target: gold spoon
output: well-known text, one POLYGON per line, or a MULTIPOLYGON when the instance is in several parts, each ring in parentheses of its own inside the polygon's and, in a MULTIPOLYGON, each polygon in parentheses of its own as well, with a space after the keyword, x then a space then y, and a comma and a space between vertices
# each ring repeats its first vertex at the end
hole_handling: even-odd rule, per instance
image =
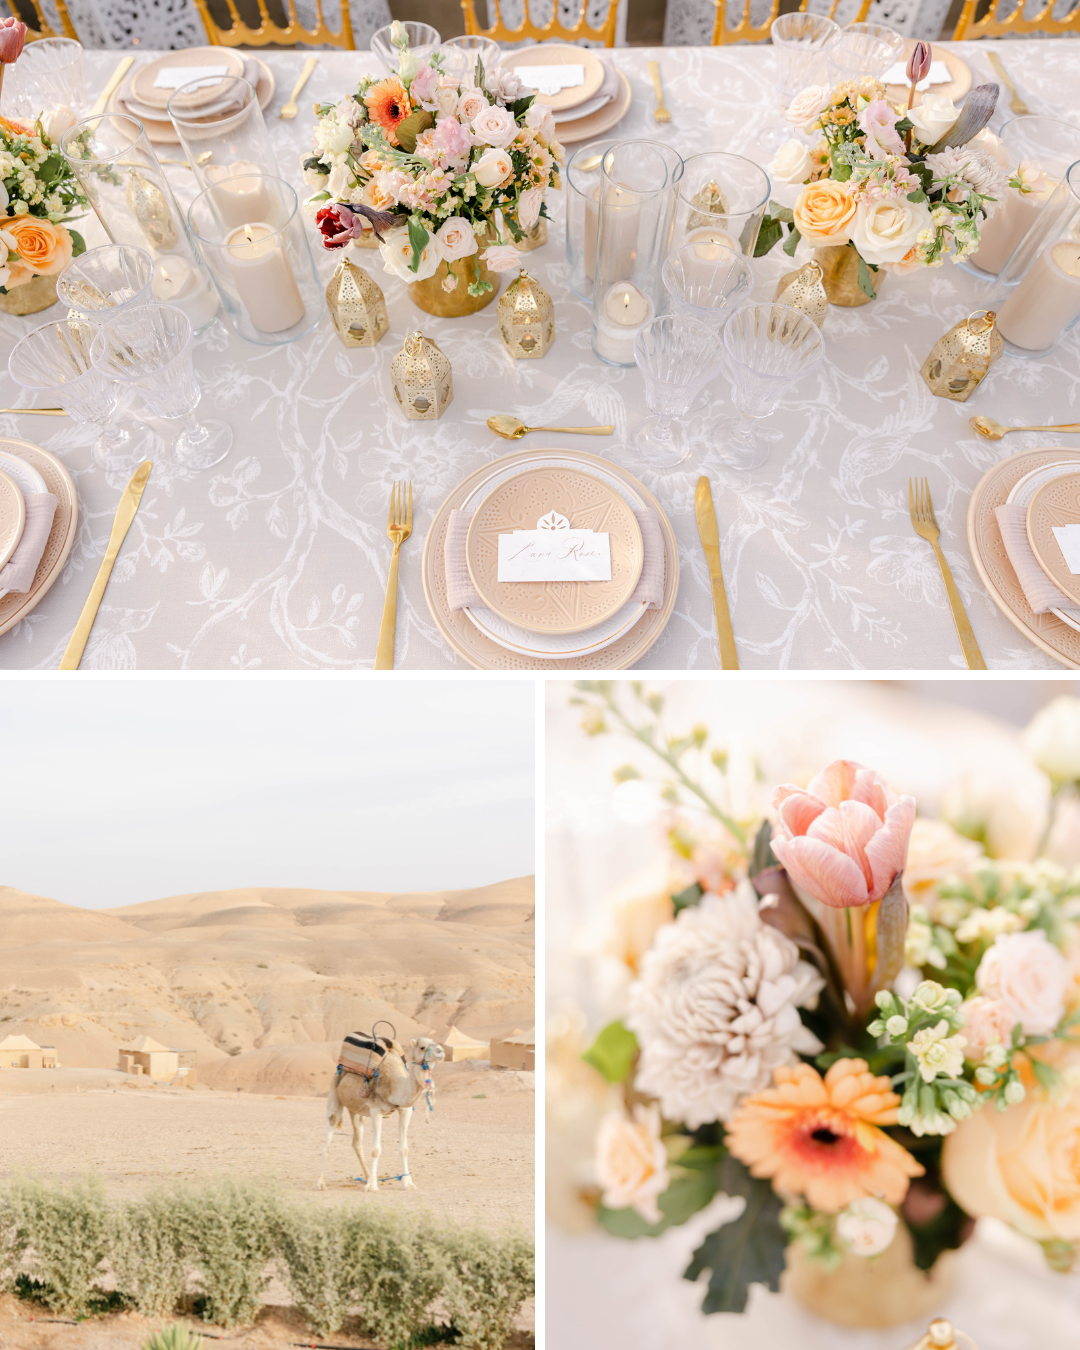
MULTIPOLYGON (((159 158, 159 163, 166 164, 176 165, 191 169, 192 165, 189 161, 185 160, 166 158, 159 158)), ((199 154, 195 158, 194 164, 201 166, 206 163, 212 156, 214 152, 211 150, 199 154)))
POLYGON ((590 172, 599 166, 603 157, 602 154, 594 154, 583 159, 578 166, 582 172, 590 172))
POLYGON ((969 419, 969 425, 981 436, 987 439, 998 440, 1010 432, 1027 431, 1051 431, 1080 432, 1080 424, 1069 424, 1046 426, 1004 426, 989 417, 979 415, 969 419))
POLYGON ((596 435, 612 435, 615 429, 613 425, 590 427, 528 427, 517 419, 506 415, 493 415, 487 419, 487 425, 496 435, 508 439, 519 439, 532 431, 544 431, 596 435))

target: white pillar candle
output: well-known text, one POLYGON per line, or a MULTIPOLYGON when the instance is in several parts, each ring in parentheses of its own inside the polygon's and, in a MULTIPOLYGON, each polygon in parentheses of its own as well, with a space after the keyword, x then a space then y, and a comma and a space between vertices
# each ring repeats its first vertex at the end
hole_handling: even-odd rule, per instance
POLYGON ((189 317, 193 330, 197 331, 207 325, 217 314, 219 303, 217 294, 208 287, 197 269, 183 257, 165 255, 155 263, 152 290, 156 300, 182 309, 189 317))
POLYGON ((613 364, 635 365, 634 341, 639 331, 653 318, 655 310, 652 301, 637 287, 630 282, 622 281, 613 285, 597 308, 594 347, 595 353, 613 364))
MULTIPOLYGON (((608 282, 630 278, 634 269, 640 220, 640 197, 628 189, 610 184, 604 200, 611 207, 605 214, 605 231, 602 261, 602 280, 608 282)), ((583 243, 584 264, 586 277, 591 280, 595 279, 595 258, 598 239, 600 187, 585 202, 585 235, 583 243)))
POLYGON ((709 245, 720 245, 739 255, 742 251, 738 241, 729 234, 714 226, 700 228, 689 234, 682 243, 699 245, 694 255, 702 260, 713 261, 719 259, 720 255, 714 248, 710 250, 709 245))
POLYGON ((254 220, 271 220, 277 214, 275 197, 266 186, 258 165, 247 161, 238 161, 226 166, 208 165, 204 170, 205 178, 212 186, 214 200, 225 228, 236 228, 254 220))
POLYGON ((983 271, 995 275, 1001 272, 1030 227, 1034 224, 1058 185, 1057 180, 1048 180, 1042 191, 1023 194, 1011 188, 1006 189, 993 214, 980 224, 980 244, 975 253, 968 255, 971 262, 983 271))
POLYGON ((255 328, 267 332, 280 332, 303 319, 305 308, 291 264, 285 253, 282 240, 270 225, 264 222, 246 224, 227 238, 226 260, 241 301, 245 307, 255 328))
POLYGON ((1080 244, 1066 239, 1051 245, 1040 254, 997 314, 997 326, 1003 337, 1025 350, 1041 351, 1053 346, 1062 332, 1080 313, 1080 244))

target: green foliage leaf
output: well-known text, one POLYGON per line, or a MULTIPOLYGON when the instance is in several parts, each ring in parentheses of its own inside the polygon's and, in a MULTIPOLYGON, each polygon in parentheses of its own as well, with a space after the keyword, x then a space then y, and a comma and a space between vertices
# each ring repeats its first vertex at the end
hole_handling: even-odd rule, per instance
POLYGON ((658 1206, 663 1217, 658 1223, 650 1223, 632 1209, 613 1210, 601 1207, 599 1211, 599 1222, 611 1235, 631 1239, 657 1236, 670 1227, 681 1225, 711 1202, 718 1190, 718 1175, 714 1167, 712 1174, 695 1171, 687 1175, 674 1178, 665 1193, 659 1197, 658 1206))
POLYGON ((772 217, 787 224, 794 224, 794 219, 793 210, 774 201, 770 201, 769 206, 769 211, 772 217))
POLYGON ((796 249, 801 238, 800 232, 793 227, 783 245, 783 250, 789 257, 793 257, 796 249))
POLYGON ((72 254, 74 258, 86 252, 86 244, 82 235, 76 230, 67 227, 72 240, 72 254))
POLYGON ((916 190, 916 191, 906 194, 908 200, 914 203, 924 202, 928 200, 926 193, 921 189, 916 190))
POLYGON ((408 154, 414 154, 417 137, 425 130, 434 125, 434 116, 425 109, 416 109, 397 125, 396 134, 399 146, 408 154))
POLYGON ((421 255, 430 237, 428 231, 414 218, 410 217, 408 224, 408 233, 411 246, 413 251, 409 266, 415 273, 418 269, 421 255))
POLYGON ((857 277, 859 288, 871 299, 877 297, 870 269, 860 254, 858 260, 857 277))
POLYGON ((830 154, 830 176, 837 181, 846 181, 851 177, 852 169, 850 165, 838 155, 835 145, 830 154))
POLYGON ((624 1082, 630 1073, 634 1058, 638 1050, 638 1043, 634 1034, 620 1021, 609 1023, 599 1034, 592 1045, 582 1056, 583 1060, 593 1066, 608 1082, 616 1083, 624 1082))
POLYGON ((754 876, 768 868, 778 866, 778 862, 771 848, 772 824, 767 820, 763 820, 754 841, 750 874, 754 876))
POLYGON ((762 219, 754 251, 754 257, 760 257, 765 255, 783 238, 783 228, 780 220, 767 214, 762 219))
POLYGON ((672 899, 676 914, 687 908, 694 906, 699 902, 705 892, 698 882, 694 882, 677 894, 672 896, 672 899))
POLYGON ((695 1253, 683 1277, 696 1282, 705 1271, 709 1272, 708 1289, 703 1305, 704 1312, 741 1312, 746 1308, 750 1283, 761 1283, 773 1291, 778 1290, 788 1238, 778 1220, 783 1204, 767 1180, 754 1179, 741 1162, 728 1155, 720 1168, 720 1188, 730 1196, 742 1195, 747 1205, 739 1218, 708 1235, 695 1253))

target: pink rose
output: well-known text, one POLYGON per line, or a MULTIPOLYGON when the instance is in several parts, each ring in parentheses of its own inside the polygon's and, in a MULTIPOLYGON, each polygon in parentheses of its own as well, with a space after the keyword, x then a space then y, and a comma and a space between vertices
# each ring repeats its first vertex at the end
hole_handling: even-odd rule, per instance
POLYGON ((455 117, 445 117, 438 120, 432 134, 434 143, 450 158, 466 158, 471 149, 471 139, 467 130, 455 117))
POLYGON ((503 148, 517 135, 517 125, 513 114, 506 109, 497 105, 486 105, 471 121, 471 126, 474 136, 483 142, 496 148, 503 148))
POLYGON ((520 266, 520 255, 518 249, 511 245, 491 245, 480 256, 490 270, 494 272, 501 272, 513 269, 520 266))
POLYGON ((883 159, 890 154, 904 154, 904 147, 899 135, 894 129, 900 115, 883 99, 871 101, 858 115, 857 124, 865 134, 865 149, 872 158, 883 159))
POLYGON ((521 193, 517 203, 517 221, 521 229, 527 232, 532 230, 536 225, 540 216, 540 210, 544 200, 543 188, 533 187, 521 193))
POLYGON ((455 216, 446 219, 436 234, 444 258, 450 262, 476 253, 477 245, 472 225, 467 219, 455 216))
POLYGON ((1019 1021, 1027 1035, 1051 1034, 1065 1014, 1065 996, 1068 983, 1068 968, 1064 957, 1049 941, 1041 929, 999 936, 983 957, 976 974, 976 984, 981 994, 1003 1003, 1012 1025, 1019 1021))
POLYGON ((792 785, 779 786, 772 801, 779 813, 780 833, 773 838, 772 848, 794 884, 825 905, 836 907, 860 906, 883 898, 903 869, 915 814, 915 800, 909 796, 898 798, 875 772, 854 762, 841 760, 828 765, 804 790, 792 785))
POLYGON ((470 88, 462 91, 458 101, 458 119, 463 122, 470 122, 486 107, 490 106, 484 93, 474 88, 470 88))
POLYGON ((989 1046, 997 1042, 1006 1050, 1011 1043, 1011 1034, 1017 1020, 1003 1001, 977 996, 962 1005, 961 1011, 967 1018, 962 1032, 966 1038, 965 1057, 973 1063, 981 1062, 989 1046))
POLYGON ((27 30, 27 26, 14 17, 8 17, 0 21, 0 63, 9 64, 16 62, 23 50, 27 30))
POLYGON ((418 102, 425 105, 433 103, 438 85, 438 74, 433 68, 423 63, 409 86, 411 96, 414 102, 418 102))
POLYGON ((545 104, 534 102, 527 111, 525 117, 525 125, 536 132, 546 140, 550 142, 555 136, 556 126, 554 115, 550 107, 545 104))

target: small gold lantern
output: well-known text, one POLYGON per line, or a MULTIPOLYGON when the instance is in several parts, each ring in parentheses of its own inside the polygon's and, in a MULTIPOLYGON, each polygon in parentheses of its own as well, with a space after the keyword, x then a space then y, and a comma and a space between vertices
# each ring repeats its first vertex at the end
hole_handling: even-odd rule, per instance
POLYGON ((909 1350, 977 1350, 975 1343, 969 1335, 957 1329, 944 1318, 937 1318, 930 1323, 928 1332, 913 1345, 909 1350))
POLYGON ((690 204, 693 209, 688 219, 686 227, 688 231, 718 223, 716 218, 727 216, 729 209, 726 198, 716 181, 711 181, 692 196, 690 204))
POLYGON ((342 257, 327 287, 326 300, 338 335, 347 347, 374 346, 390 328, 383 292, 367 273, 346 258, 342 257))
POLYGON ((543 246, 547 243, 547 220, 541 217, 531 231, 526 231, 521 239, 513 243, 519 252, 528 252, 543 246))
POLYGON ((168 200, 160 187, 144 174, 136 170, 130 170, 125 190, 125 201, 138 223, 151 247, 157 250, 167 250, 175 247, 177 240, 177 231, 168 200))
POLYGON ((539 358, 544 356, 554 340, 554 307, 550 296, 531 275, 522 270, 518 278, 508 286, 498 302, 498 327, 500 336, 513 359, 539 358))
POLYGON ((822 268, 816 260, 812 259, 801 267, 785 274, 780 279, 774 297, 775 302, 798 310, 820 327, 828 313, 829 304, 824 287, 822 268))
POLYGON ((417 330, 407 336, 401 349, 391 362, 394 393, 406 417, 412 420, 437 420, 452 400, 453 392, 451 364, 436 343, 417 330))
POLYGON ((956 325, 937 342, 921 369, 921 376, 935 395, 955 401, 966 401, 985 377, 991 364, 1002 354, 1004 344, 996 325, 995 311, 978 310, 956 325))

